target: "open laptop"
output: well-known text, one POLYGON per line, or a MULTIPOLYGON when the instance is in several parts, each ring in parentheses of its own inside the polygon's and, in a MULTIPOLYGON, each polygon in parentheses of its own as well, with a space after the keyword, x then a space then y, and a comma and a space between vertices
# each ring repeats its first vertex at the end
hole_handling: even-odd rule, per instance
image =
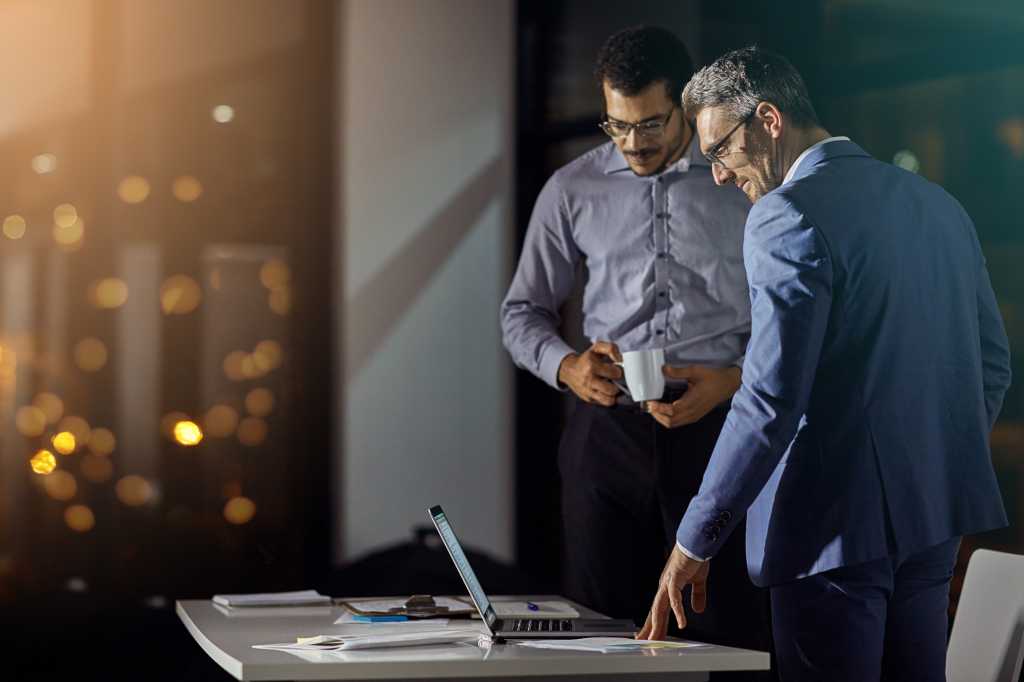
POLYGON ((441 506, 433 506, 429 510, 432 520, 468 591, 493 640, 499 641, 506 638, 525 639, 578 638, 584 637, 610 636, 633 637, 638 630, 631 620, 598 619, 563 619, 533 618, 499 619, 490 601, 478 580, 441 506))

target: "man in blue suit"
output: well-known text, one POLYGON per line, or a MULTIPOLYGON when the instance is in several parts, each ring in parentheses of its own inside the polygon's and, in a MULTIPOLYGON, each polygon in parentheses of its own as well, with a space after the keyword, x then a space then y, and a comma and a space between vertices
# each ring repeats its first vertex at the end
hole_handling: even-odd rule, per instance
POLYGON ((691 584, 691 608, 700 613, 706 600, 710 560, 746 512, 748 570, 755 584, 770 587, 776 663, 783 680, 944 680, 948 591, 961 535, 1004 526, 1007 522, 990 459, 988 437, 1011 379, 1008 343, 972 222, 958 202, 935 184, 872 158, 846 137, 831 137, 818 122, 801 77, 785 59, 756 47, 727 54, 694 75, 682 95, 685 112, 696 121, 703 155, 711 162, 716 183, 735 183, 754 203, 745 226, 744 257, 751 293, 752 333, 742 370, 742 380, 698 492, 688 506, 641 637, 663 638, 670 607, 681 628, 686 624, 681 589, 691 584))

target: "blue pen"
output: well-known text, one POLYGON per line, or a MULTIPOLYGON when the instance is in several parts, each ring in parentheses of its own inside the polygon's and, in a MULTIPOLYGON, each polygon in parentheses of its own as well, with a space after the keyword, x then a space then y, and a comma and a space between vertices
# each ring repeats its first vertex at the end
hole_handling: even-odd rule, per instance
POLYGON ((352 619, 356 622, 373 623, 403 622, 408 620, 408 617, 403 615, 364 615, 354 614, 352 619))
POLYGON ((536 604, 532 602, 527 601, 526 603, 529 610, 534 611, 539 611, 539 606, 536 604))

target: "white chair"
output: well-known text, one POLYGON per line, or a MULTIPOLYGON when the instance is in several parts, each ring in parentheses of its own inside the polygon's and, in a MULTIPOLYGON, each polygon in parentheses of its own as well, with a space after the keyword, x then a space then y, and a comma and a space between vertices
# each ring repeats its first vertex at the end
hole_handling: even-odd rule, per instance
POLYGON ((1019 682, 1024 656, 1024 556, 985 550, 978 550, 971 554, 947 649, 946 677, 949 682, 1019 682))

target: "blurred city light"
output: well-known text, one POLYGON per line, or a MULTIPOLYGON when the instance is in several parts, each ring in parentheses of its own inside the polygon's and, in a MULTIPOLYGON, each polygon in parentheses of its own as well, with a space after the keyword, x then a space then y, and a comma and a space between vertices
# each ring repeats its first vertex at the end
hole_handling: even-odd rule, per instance
POLYGON ((23 406, 18 409, 15 415, 15 424, 17 429, 23 436, 30 437, 41 436, 47 425, 46 415, 42 410, 34 406, 23 406))
POLYGON ((15 240, 21 239, 25 234, 27 227, 25 219, 20 215, 15 214, 9 216, 4 220, 2 229, 5 236, 10 239, 15 240))
POLYGON ((84 371, 89 372, 95 372, 103 368, 106 364, 108 357, 107 349, 104 343, 95 337, 88 337, 81 340, 75 345, 73 353, 75 361, 78 367, 84 371))
POLYGON ((175 423, 173 432, 175 441, 181 445, 189 447, 197 445, 203 440, 203 433, 199 425, 192 421, 184 420, 175 423))
POLYGON ((108 277, 97 281, 91 286, 89 297, 94 306, 104 309, 112 309, 120 307, 127 301, 128 295, 128 288, 126 283, 121 279, 112 277, 108 277))
POLYGON ((108 429, 100 427, 92 430, 89 442, 89 448, 93 454, 105 457, 110 455, 116 449, 116 436, 108 429))
POLYGON ((250 499, 246 497, 239 496, 231 499, 225 504, 224 511, 224 517, 230 523, 237 525, 241 525, 249 522, 254 516, 256 509, 255 503, 250 499))
POLYGON ((182 202, 188 203, 193 202, 201 196, 203 189, 199 180, 192 176, 182 176, 175 179, 172 186, 172 192, 176 199, 182 202))
POLYGON ((64 418, 58 423, 57 427, 58 431, 66 431, 71 433, 74 437, 78 447, 83 447, 90 442, 91 434, 91 428, 88 422, 84 418, 72 415, 64 418))
POLYGON ((234 110, 230 105, 222 104, 214 107, 212 111, 212 116, 215 121, 219 123, 227 123, 233 120, 235 114, 234 110))
POLYGON ((76 451, 76 440, 74 435, 68 431, 61 431, 54 435, 51 440, 54 450, 63 455, 70 455, 76 451))
POLYGON ((150 195, 150 183, 143 177, 135 175, 131 175, 122 179, 117 188, 117 192, 122 201, 131 204, 137 204, 142 202, 150 195))
POLYGON ((31 165, 33 171, 40 175, 52 173, 57 169, 57 157, 51 153, 43 153, 32 158, 31 165))
POLYGON ((34 473, 42 475, 48 475, 52 473, 56 467, 56 458, 52 453, 45 449, 41 449, 34 454, 30 461, 30 465, 34 473))
POLYGON ((95 525, 95 517, 91 509, 84 505, 79 504, 70 506, 65 510, 64 516, 66 524, 73 530, 79 532, 87 532, 93 529, 95 525))
POLYGON ((196 309, 201 302, 202 294, 200 287, 194 279, 188 276, 179 274, 167 278, 161 287, 160 296, 162 310, 166 314, 182 315, 190 313, 196 309))
POLYGON ((115 491, 118 498, 125 506, 136 507, 141 506, 149 502, 153 497, 154 491, 153 487, 147 479, 137 475, 127 475, 118 480, 115 486, 115 491))

